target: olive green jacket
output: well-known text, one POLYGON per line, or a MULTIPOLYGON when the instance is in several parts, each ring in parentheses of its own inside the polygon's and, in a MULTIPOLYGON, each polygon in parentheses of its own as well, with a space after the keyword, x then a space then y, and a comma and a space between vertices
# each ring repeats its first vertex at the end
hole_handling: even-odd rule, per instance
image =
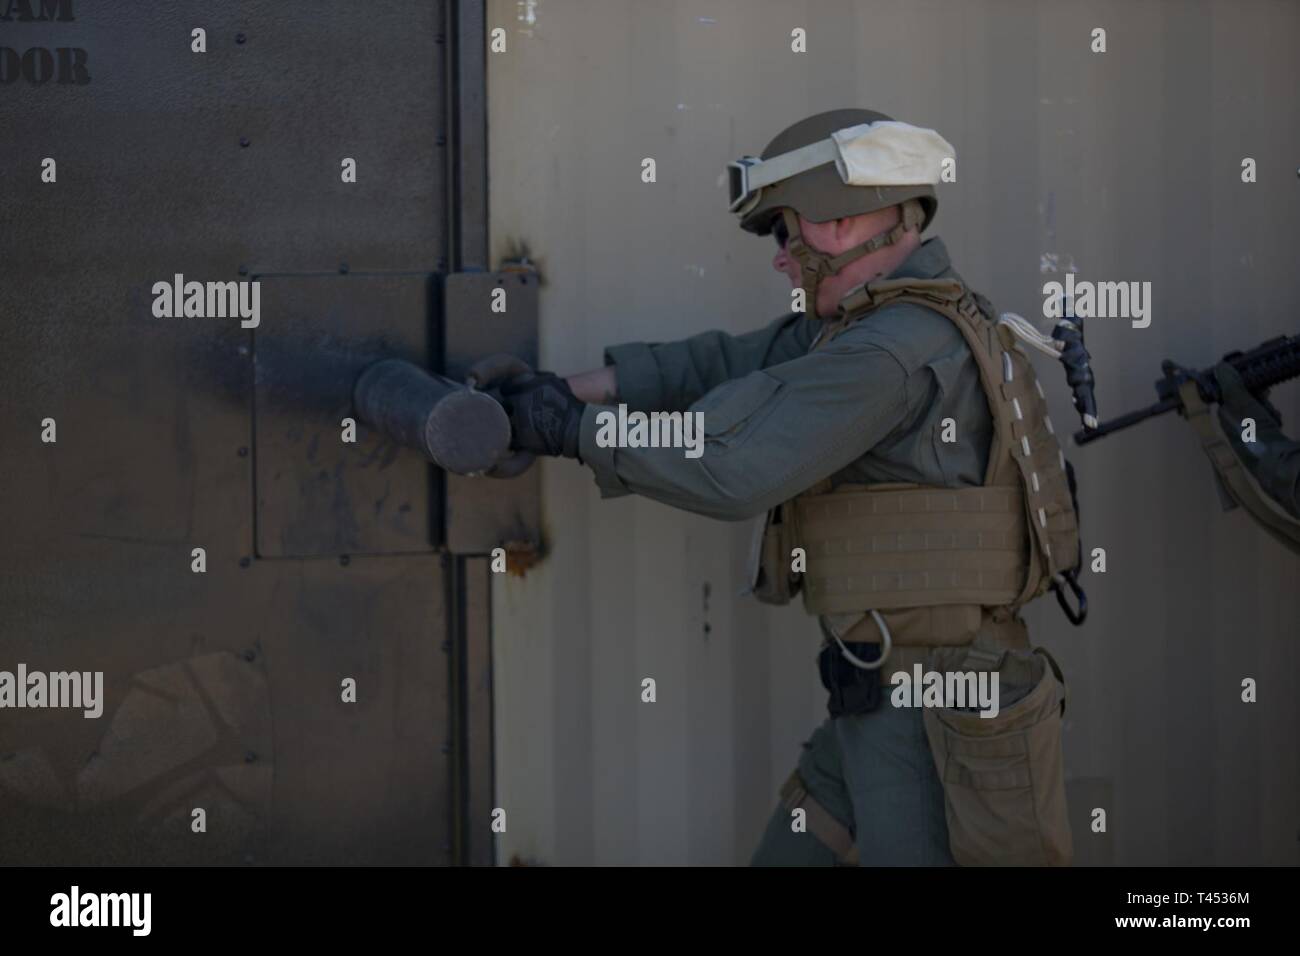
POLYGON ((1261 415, 1261 433, 1257 441, 1249 443, 1241 442, 1240 425, 1243 415, 1224 406, 1220 414, 1225 434, 1241 462, 1255 477, 1263 491, 1270 496, 1292 517, 1300 519, 1300 442, 1286 438, 1273 419, 1265 423, 1261 415))
MULTIPOLYGON (((908 482, 955 487, 982 484, 994 428, 975 362, 959 330, 944 316, 916 304, 885 304, 816 351, 809 352, 821 322, 800 314, 789 314, 756 331, 737 336, 714 330, 672 343, 630 343, 606 349, 605 361, 615 367, 618 399, 632 411, 703 412, 704 447, 702 457, 688 458, 681 448, 599 447, 597 414, 617 408, 592 404, 583 413, 579 458, 592 469, 603 497, 634 493, 680 508, 727 521, 755 517, 828 477, 834 482, 908 482), (951 419, 956 441, 943 442, 944 420, 951 419)), ((925 241, 890 277, 957 278, 940 238, 925 241)))

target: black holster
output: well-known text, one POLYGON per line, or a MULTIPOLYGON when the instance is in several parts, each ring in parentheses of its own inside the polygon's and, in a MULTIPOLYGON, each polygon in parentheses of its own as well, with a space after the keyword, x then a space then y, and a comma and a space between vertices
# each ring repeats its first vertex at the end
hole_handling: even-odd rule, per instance
MULTIPOLYGON (((881 701, 880 670, 863 670, 844 657, 838 644, 831 642, 822 648, 818 658, 819 672, 823 686, 829 691, 828 710, 831 717, 865 713, 876 710, 881 701)), ((846 642, 844 646, 859 659, 870 662, 880 659, 880 643, 852 643, 846 642)))

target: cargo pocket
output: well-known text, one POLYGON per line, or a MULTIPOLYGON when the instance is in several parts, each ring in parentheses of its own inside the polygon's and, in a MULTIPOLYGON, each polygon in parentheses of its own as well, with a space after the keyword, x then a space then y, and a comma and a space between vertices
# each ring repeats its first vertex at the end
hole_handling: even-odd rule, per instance
POLYGON ((924 713, 925 728, 944 790, 950 848, 957 863, 968 866, 993 865, 1052 866, 1068 865, 1072 858, 1072 839, 1066 809, 1061 728, 1065 689, 1054 661, 1040 649, 1033 652, 1009 651, 999 667, 999 698, 1015 698, 1017 689, 1029 691, 988 719, 971 710, 927 709, 924 713))
POLYGON ((710 452, 715 453, 737 447, 745 441, 761 421, 766 418, 774 406, 770 400, 782 387, 782 382, 760 371, 756 371, 739 379, 723 384, 706 395, 693 405, 689 411, 701 413, 704 438, 710 452))

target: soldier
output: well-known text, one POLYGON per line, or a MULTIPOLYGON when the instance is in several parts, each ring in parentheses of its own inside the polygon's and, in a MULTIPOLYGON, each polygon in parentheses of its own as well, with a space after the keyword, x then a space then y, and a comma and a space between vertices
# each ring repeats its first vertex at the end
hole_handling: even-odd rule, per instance
POLYGON ((567 455, 590 467, 604 497, 634 493, 713 518, 739 520, 763 515, 754 590, 761 600, 782 604, 801 588, 806 609, 818 616, 826 640, 818 659, 831 717, 810 736, 752 861, 759 864, 1061 863, 1069 859, 1058 724, 1064 694, 1057 669, 1031 650, 1019 607, 1051 586, 1072 581, 1079 550, 1071 483, 1030 364, 988 302, 965 287, 939 237, 921 240, 938 207, 933 185, 951 148, 939 135, 867 110, 836 110, 805 119, 776 136, 761 155, 731 163, 731 209, 747 232, 777 240, 772 265, 806 293, 805 308, 741 336, 711 330, 674 343, 630 343, 606 349, 606 367, 563 378, 497 355, 471 370, 471 384, 501 387, 520 454, 567 455), (1002 672, 1002 719, 989 721, 949 708, 932 713, 895 705, 887 688, 914 667, 943 663, 966 670, 1002 672), (616 401, 634 410, 703 412, 704 454, 696 459, 670 448, 602 447, 596 417, 616 401))

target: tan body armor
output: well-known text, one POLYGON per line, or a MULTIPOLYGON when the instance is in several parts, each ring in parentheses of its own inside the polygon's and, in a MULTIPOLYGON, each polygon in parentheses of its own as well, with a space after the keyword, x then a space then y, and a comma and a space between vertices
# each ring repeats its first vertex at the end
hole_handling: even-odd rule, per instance
MULTIPOLYGON (((969 644, 980 632, 1011 624, 1023 635, 1015 612, 1080 563, 1078 525, 1063 455, 1049 419, 1044 395, 1028 358, 1008 328, 983 311, 977 297, 955 279, 904 279, 871 282, 844 300, 844 316, 827 324, 814 350, 888 302, 912 302, 942 313, 960 329, 975 359, 995 428, 983 486, 951 488, 903 484, 845 484, 831 489, 829 479, 776 508, 769 516, 758 595, 762 600, 785 604, 800 589, 808 612, 843 622, 851 640, 880 641, 873 611, 884 621, 895 645, 948 646, 969 644), (804 548, 807 568, 799 576, 790 574, 792 548, 804 548)), ((1004 641, 1024 646, 1025 637, 1004 641)))

